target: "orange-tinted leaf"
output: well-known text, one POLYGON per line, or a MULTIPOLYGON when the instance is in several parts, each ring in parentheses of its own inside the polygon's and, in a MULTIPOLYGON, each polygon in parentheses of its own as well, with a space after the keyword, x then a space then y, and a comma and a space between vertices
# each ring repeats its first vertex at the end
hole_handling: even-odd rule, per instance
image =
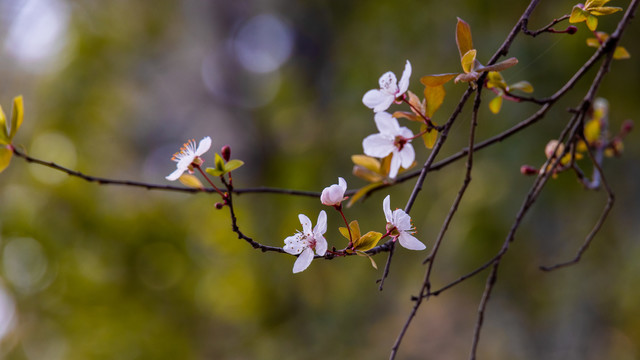
POLYGON ((442 104, 446 94, 444 86, 440 85, 431 87, 429 86, 425 86, 424 94, 426 101, 426 114, 430 119, 433 115, 439 108, 442 104))
POLYGON ((395 118, 405 118, 412 121, 423 121, 423 119, 419 116, 414 113, 412 113, 401 111, 397 111, 392 114, 392 116, 395 118))
POLYGON ((495 114, 499 113, 500 110, 502 105, 503 100, 502 96, 498 96, 496 97, 490 101, 489 106, 490 111, 495 114))
POLYGON ((380 174, 385 176, 385 177, 389 174, 392 156, 393 156, 393 153, 390 153, 389 155, 382 159, 381 158, 380 174))
MULTIPOLYGON (((432 149, 436 142, 438 137, 438 131, 434 129, 431 129, 431 131, 429 131, 422 135, 422 138, 424 142, 426 148, 431 149, 432 149)), ((421 132, 425 130, 426 130, 427 126, 422 124, 421 128, 421 132)))
POLYGON ((576 5, 576 6, 573 7, 570 17, 569 22, 572 23, 578 23, 587 20, 587 17, 591 15, 586 11, 576 5))
POLYGON ((456 29, 456 41, 459 51, 461 59, 468 51, 473 49, 472 37, 470 28, 469 24, 462 20, 463 19, 458 18, 456 29))
POLYGON ((623 10, 622 8, 618 7, 594 7, 589 9, 589 12, 593 15, 600 16, 605 15, 609 15, 623 10))
POLYGON ((623 47, 619 46, 615 49, 613 56, 613 58, 618 60, 623 59, 627 59, 631 57, 627 50, 623 47))
POLYGON ((380 170, 381 165, 380 161, 375 158, 364 155, 352 155, 351 158, 353 163, 360 166, 372 171, 377 172, 380 170))
POLYGON ((600 41, 596 38, 589 38, 585 40, 587 41, 586 42, 587 46, 591 47, 598 48, 601 46, 600 41))
POLYGON ((204 187, 200 180, 195 176, 190 174, 184 174, 180 176, 178 180, 184 185, 191 188, 199 189, 203 189, 204 187))
POLYGON ((357 255, 367 257, 370 261, 373 268, 377 270, 378 269, 377 265, 375 261, 371 256, 366 253, 362 251, 356 251, 356 253, 357 255))
POLYGON ((517 58, 513 57, 512 57, 496 64, 484 67, 481 67, 474 70, 480 72, 493 71, 501 71, 509 68, 516 65, 518 62, 517 58))
POLYGON ((473 49, 465 53, 461 60, 461 64, 464 72, 466 73, 470 73, 474 69, 474 65, 476 58, 477 50, 473 49))
POLYGON ((13 151, 5 147, 1 147, 0 150, 0 173, 4 171, 8 166, 10 162, 11 158, 13 154, 13 151))
POLYGON ((587 26, 591 31, 595 31, 597 28, 598 23, 598 19, 594 16, 593 15, 589 15, 587 18, 586 22, 587 26))
POLYGON ((533 86, 528 82, 526 81, 520 81, 516 83, 515 83, 510 86, 509 85, 509 90, 519 90, 526 93, 532 93, 534 90, 533 86))
POLYGON ((349 204, 348 202, 347 207, 351 207, 355 202, 362 198, 366 195, 371 191, 379 187, 383 186, 383 182, 378 182, 376 183, 370 184, 365 186, 357 191, 354 195, 350 197, 349 204))
POLYGON ((424 76, 420 80, 422 84, 429 87, 433 87, 440 86, 451 80, 459 74, 457 73, 446 73, 444 74, 440 74, 424 76))
POLYGON ((364 235, 357 240, 358 241, 353 243, 356 250, 365 251, 370 249, 376 246, 379 241, 382 237, 381 233, 373 231, 370 231, 364 235))

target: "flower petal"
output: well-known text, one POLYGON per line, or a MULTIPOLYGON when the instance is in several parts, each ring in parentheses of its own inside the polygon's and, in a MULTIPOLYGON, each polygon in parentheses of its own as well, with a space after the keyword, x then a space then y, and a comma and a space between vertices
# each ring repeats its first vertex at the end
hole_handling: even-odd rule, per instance
POLYGON ((366 137, 363 141, 363 149, 365 154, 369 156, 381 158, 385 157, 395 149, 395 145, 393 144, 393 140, 388 137, 381 134, 374 134, 366 137))
POLYGON ((400 134, 400 127, 398 122, 396 118, 395 118, 390 114, 386 112, 379 112, 375 114, 374 119, 376 126, 381 134, 390 136, 390 137, 394 138, 395 136, 400 134))
POLYGON ((382 75, 379 80, 380 89, 384 92, 391 94, 395 99, 395 95, 398 93, 398 89, 397 78, 393 72, 389 71, 382 75))
POLYGON ((302 233, 298 233, 288 237, 284 240, 285 244, 283 250, 288 253, 294 255, 300 254, 307 246, 306 242, 305 242, 302 233))
POLYGON ((199 156, 203 154, 207 151, 208 151, 210 147, 212 142, 211 138, 208 136, 201 140, 195 153, 196 156, 199 156))
POLYGON ((306 248, 298 257, 294 264, 293 269, 293 273, 298 273, 304 270, 309 266, 312 261, 314 257, 313 251, 309 248, 306 248))
POLYGON ((319 214, 316 226, 315 227, 313 232, 314 236, 315 239, 318 235, 318 237, 322 237, 322 233, 323 234, 326 232, 327 228, 327 217, 326 213, 323 209, 319 214))
POLYGON ((397 175, 399 171, 399 169, 401 165, 401 158, 400 154, 394 146, 394 148, 393 155, 391 159, 389 173, 389 178, 394 179, 397 175))
POLYGON ((165 177, 167 180, 174 181, 178 179, 184 172, 187 169, 185 169, 178 167, 176 170, 169 175, 165 177))
POLYGON ((388 109, 395 99, 393 95, 376 89, 372 89, 374 90, 370 90, 364 95, 362 100, 364 105, 372 109, 375 113, 388 109))
POLYGON ((410 77, 412 72, 412 68, 410 63, 407 59, 406 64, 402 76, 398 85, 399 91, 397 95, 397 96, 402 94, 408 90, 409 82, 410 77))
POLYGON ((427 247, 426 246, 416 238, 413 236, 405 232, 401 232, 401 233, 398 238, 399 241, 402 246, 410 250, 423 250, 427 247))
POLYGON ((345 180, 341 177, 339 177, 338 180, 338 186, 339 186, 344 190, 342 191, 346 191, 347 187, 347 184, 345 180))
POLYGON ((316 254, 321 255, 319 256, 324 256, 327 250, 328 245, 326 240, 323 236, 319 235, 321 236, 316 237, 316 245, 315 250, 316 254))
POLYGON ((398 154, 400 159, 401 165, 403 168, 408 169, 413 163, 415 159, 415 151, 412 145, 408 143, 406 144, 405 144, 402 150, 398 154))
POLYGON ((387 195, 383 201, 383 209, 385 216, 385 218, 388 223, 392 222, 393 218, 390 206, 390 195, 387 195))
POLYGON ((303 214, 299 214, 299 219, 303 228, 303 233, 304 235, 308 235, 312 234, 312 225, 311 221, 307 216, 303 214))
POLYGON ((411 221, 411 217, 403 210, 401 209, 397 209, 393 211, 392 218, 393 219, 392 223, 396 226, 399 231, 407 231, 412 229, 411 221))

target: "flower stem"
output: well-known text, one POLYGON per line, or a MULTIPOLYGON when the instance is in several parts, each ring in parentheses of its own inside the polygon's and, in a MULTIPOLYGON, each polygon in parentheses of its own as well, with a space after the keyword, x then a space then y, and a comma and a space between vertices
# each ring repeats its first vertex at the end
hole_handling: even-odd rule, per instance
POLYGON ((342 210, 342 205, 340 204, 333 207, 341 214, 341 215, 345 223, 346 227, 348 231, 349 237, 349 242, 347 246, 347 249, 352 247, 353 245, 353 239, 349 224, 342 210))
POLYGON ((227 195, 222 192, 209 178, 199 165, 194 165, 193 167, 197 169, 203 176, 207 181, 213 188, 217 192, 221 195, 223 200, 225 200, 227 199, 227 195))
POLYGON ((409 105, 413 111, 417 114, 423 119, 429 130, 433 129, 437 129, 438 127, 434 125, 428 116, 418 109, 412 104, 408 101, 406 95, 402 96, 402 101, 409 105))

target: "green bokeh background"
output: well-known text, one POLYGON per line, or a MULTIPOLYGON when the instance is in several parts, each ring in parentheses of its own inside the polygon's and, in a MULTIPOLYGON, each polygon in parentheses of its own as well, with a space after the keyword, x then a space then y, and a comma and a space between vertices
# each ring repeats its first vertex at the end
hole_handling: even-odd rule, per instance
MULTIPOLYGON (((490 58, 529 2, 525 1, 266 1, 20 1, 0 0, 0 102, 7 112, 14 95, 24 94, 26 118, 13 143, 34 156, 98 176, 166 184, 164 177, 175 169, 170 157, 186 139, 212 136, 215 151, 227 143, 246 166, 233 173, 236 187, 269 186, 319 191, 344 176, 352 190, 366 183, 351 175, 350 155, 362 153, 361 139, 375 131, 372 113, 360 101, 385 70, 400 74, 407 58, 413 63, 410 90, 420 94, 419 76, 459 70, 454 37, 456 15, 470 23, 480 62, 490 58), (270 14, 287 26, 293 41, 291 55, 276 71, 259 74, 244 69, 233 50, 242 27, 260 14, 270 14), (53 6, 66 23, 59 50, 34 63, 18 57, 12 39, 17 17, 30 6, 46 13, 53 6)), ((15 158, 0 178, 0 358, 14 359, 385 359, 412 306, 410 299, 422 283, 424 254, 398 249, 383 293, 374 282, 381 276, 363 257, 315 262, 301 274, 291 275, 292 256, 258 252, 232 234, 226 211, 214 210, 215 197, 96 185, 15 158)), ((551 181, 517 233, 515 243, 502 264, 487 312, 478 355, 483 359, 637 359, 640 355, 640 229, 638 139, 634 132, 626 139, 624 157, 606 160, 604 169, 618 199, 609 219, 579 265, 549 274, 537 267, 571 258, 597 219, 607 199, 603 191, 585 191, 569 173, 551 181)), ((532 180, 519 174, 520 164, 542 165, 544 144, 558 135, 570 116, 565 110, 578 104, 596 71, 590 71, 541 123, 476 155, 472 184, 452 224, 434 269, 433 284, 437 288, 482 264, 499 249, 532 180)), ((423 304, 403 343, 399 359, 466 359, 487 272, 423 304)), ((583 23, 575 36, 543 34, 535 39, 519 37, 510 54, 519 58, 519 65, 503 73, 507 81, 530 80, 540 98, 552 94, 594 51, 584 44, 589 34, 583 23)), ((306 213, 314 222, 320 209, 329 211, 328 242, 336 247, 345 246, 337 230, 340 216, 314 199, 265 194, 237 196, 236 205, 241 230, 263 243, 277 247, 300 226, 296 214, 306 213)), ((633 58, 615 62, 598 94, 610 100, 612 129, 617 129, 624 119, 638 119, 640 27, 635 20, 621 41, 633 58)), ((430 249, 464 176, 463 161, 429 175, 411 215, 419 237, 430 249)), ((510 127, 536 111, 536 105, 505 102, 500 115, 491 115, 484 104, 477 132, 481 140, 510 127)), ((386 193, 380 192, 346 212, 349 219, 358 219, 363 229, 383 230, 382 200, 386 193)), ((529 22, 534 29, 570 11, 572 1, 542 1, 529 22)), ((469 105, 452 130, 441 157, 456 152, 468 142, 469 105)), ((443 123, 466 87, 448 84, 448 98, 433 120, 443 123)), ((411 181, 391 189, 392 207, 402 207, 413 185, 411 181)), ((600 19, 600 29, 611 32, 622 14, 600 19)), ((419 164, 429 153, 416 145, 419 164)), ((610 5, 626 7, 630 1, 616 0, 610 5)), ((387 256, 375 256, 381 269, 387 256)), ((48 22, 31 22, 26 29, 48 22)), ((212 164, 212 151, 204 159, 212 164)))

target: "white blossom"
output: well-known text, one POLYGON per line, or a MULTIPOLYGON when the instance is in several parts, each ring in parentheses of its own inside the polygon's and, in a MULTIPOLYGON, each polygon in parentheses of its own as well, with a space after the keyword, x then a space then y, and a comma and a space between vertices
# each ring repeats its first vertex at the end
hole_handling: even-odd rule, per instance
POLYGON ((362 100, 365 106, 372 108, 375 113, 387 110, 392 103, 406 92, 408 88, 410 75, 412 70, 410 62, 407 60, 402 76, 399 83, 394 73, 389 71, 382 75, 379 80, 380 89, 374 89, 370 90, 364 95, 362 100))
POLYGON ((422 250, 426 248, 424 244, 412 235, 416 232, 411 223, 411 218, 403 209, 397 209, 392 212, 390 206, 390 195, 387 195, 383 202, 383 208, 387 224, 387 229, 391 232, 391 236, 397 239, 402 246, 410 250, 422 250))
POLYGON ((324 256, 327 250, 327 242, 323 235, 327 229, 327 217, 326 213, 323 209, 319 214, 316 226, 312 230, 312 224, 310 219, 304 214, 299 214, 299 219, 304 230, 288 237, 284 240, 285 244, 283 248, 285 252, 294 255, 299 255, 293 266, 293 273, 297 273, 306 269, 310 264, 314 257, 314 250, 317 255, 324 256))
POLYGON ((192 166, 194 162, 199 166, 202 162, 200 156, 210 149, 211 143, 211 138, 207 136, 200 141, 196 149, 195 139, 192 139, 185 143, 178 152, 173 155, 172 160, 177 162, 177 169, 165 178, 168 180, 173 181, 178 179, 185 171, 189 171, 189 173, 193 173, 192 166))
POLYGON ((389 178, 395 178, 401 166, 406 169, 412 165, 415 159, 415 152, 413 147, 410 143, 413 133, 406 127, 400 127, 398 121, 390 114, 386 112, 380 112, 375 114, 375 119, 376 125, 380 133, 367 136, 363 141, 363 148, 366 155, 380 158, 384 158, 391 153, 393 153, 390 165, 389 178))
POLYGON ((345 194, 347 187, 347 183, 342 177, 338 177, 338 184, 334 184, 330 186, 325 188, 322 192, 320 199, 321 199, 322 204, 329 206, 336 206, 340 205, 345 198, 344 194, 345 194))

